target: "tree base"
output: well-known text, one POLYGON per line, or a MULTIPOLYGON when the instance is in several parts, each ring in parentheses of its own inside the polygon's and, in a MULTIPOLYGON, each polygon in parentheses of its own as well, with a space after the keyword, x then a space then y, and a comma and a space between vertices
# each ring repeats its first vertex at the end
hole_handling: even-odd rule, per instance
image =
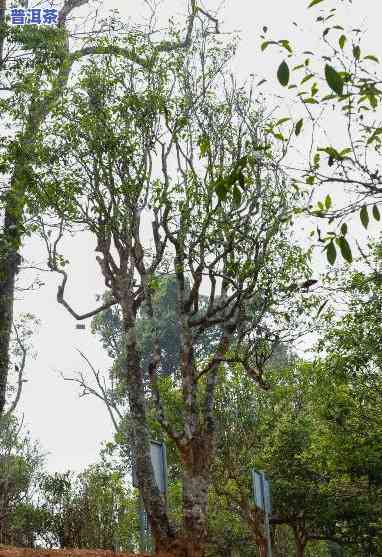
POLYGON ((159 548, 155 553, 156 557, 204 557, 205 551, 203 545, 192 540, 186 538, 181 538, 173 541, 168 547, 164 548, 159 548))

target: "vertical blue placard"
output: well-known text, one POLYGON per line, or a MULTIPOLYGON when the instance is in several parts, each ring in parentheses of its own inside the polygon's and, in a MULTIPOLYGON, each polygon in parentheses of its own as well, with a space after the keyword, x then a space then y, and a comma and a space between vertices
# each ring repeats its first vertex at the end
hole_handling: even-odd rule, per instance
POLYGON ((256 506, 260 508, 270 515, 272 512, 271 501, 270 484, 269 480, 265 477, 264 473, 260 472, 255 469, 252 469, 252 480, 253 496, 256 506))
POLYGON ((252 468, 252 480, 253 498, 257 507, 264 511, 264 525, 266 533, 268 550, 267 557, 272 557, 272 545, 270 523, 270 516, 272 511, 271 506, 271 501, 270 484, 265 475, 264 472, 260 472, 252 468))
POLYGON ((262 509, 263 510, 265 510, 264 506, 263 483, 262 476, 257 470, 253 469, 252 472, 252 479, 253 495, 255 502, 256 506, 262 509))
POLYGON ((270 484, 269 480, 266 479, 264 475, 263 476, 263 485, 264 505, 264 509, 267 514, 271 515, 272 513, 271 499, 270 490, 270 484))
MULTIPOLYGON (((159 490, 161 494, 166 495, 167 491, 167 468, 166 447, 164 443, 159 442, 155 441, 150 441, 150 451, 151 461, 153 468, 155 480, 159 490)), ((138 482, 136 472, 135 464, 133 461, 132 472, 132 483, 134 487, 138 487, 138 482)))

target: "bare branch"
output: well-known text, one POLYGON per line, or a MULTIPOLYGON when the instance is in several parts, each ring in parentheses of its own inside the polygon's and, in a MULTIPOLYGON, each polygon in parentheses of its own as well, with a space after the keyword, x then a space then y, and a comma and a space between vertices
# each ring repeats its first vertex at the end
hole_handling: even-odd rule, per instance
POLYGON ((41 229, 40 233, 46 245, 48 253, 48 266, 50 270, 56 272, 62 276, 61 284, 58 286, 57 297, 58 303, 62 304, 73 317, 77 320, 83 320, 94 316, 118 303, 118 301, 114 298, 95 309, 84 314, 79 314, 74 310, 72 308, 64 298, 65 289, 68 279, 68 275, 64 269, 59 266, 57 249, 59 244, 63 237, 64 230, 63 229, 63 221, 61 221, 58 234, 52 245, 47 233, 46 233, 44 224, 41 220, 41 229))
POLYGON ((79 374, 78 377, 65 377, 61 372, 61 375, 65 381, 74 382, 80 385, 83 389, 81 396, 86 396, 87 394, 91 394, 104 402, 106 406, 116 432, 118 433, 120 428, 114 413, 114 411, 117 415, 120 422, 123 417, 116 404, 111 401, 106 389, 106 385, 101 383, 100 372, 96 370, 87 357, 79 350, 77 350, 81 357, 85 360, 93 375, 97 384, 98 390, 87 383, 82 373, 79 374))

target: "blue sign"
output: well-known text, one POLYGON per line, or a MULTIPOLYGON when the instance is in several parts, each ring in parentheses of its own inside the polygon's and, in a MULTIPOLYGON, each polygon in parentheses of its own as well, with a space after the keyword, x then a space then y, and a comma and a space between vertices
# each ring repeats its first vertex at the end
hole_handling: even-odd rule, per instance
MULTIPOLYGON (((10 23, 13 25, 53 25, 58 23, 58 10, 51 8, 43 9, 39 8, 23 9, 18 8, 14 8, 10 10, 10 23)), ((4 19, 5 10, 0 10, 0 17, 4 19)))
POLYGON ((270 483, 265 476, 264 472, 260 472, 255 469, 252 469, 252 485, 254 502, 256 506, 264 511, 265 519, 265 525, 268 548, 268 557, 272 557, 272 548, 270 526, 270 516, 272 512, 271 503, 270 483))
MULTIPOLYGON (((150 451, 151 461, 153 468, 155 481, 161 494, 166 495, 167 491, 167 466, 166 447, 164 443, 159 442, 155 441, 150 441, 150 451)), ((133 460, 132 473, 132 484, 134 487, 138 487, 138 483, 134 461, 133 460)))
MULTIPOLYGON (((167 464, 166 447, 164 443, 155 441, 150 441, 150 449, 151 463, 153 468, 155 481, 161 494, 166 498, 167 492, 167 464)), ((144 508, 142 497, 140 497, 140 523, 141 541, 140 548, 142 552, 151 551, 150 532, 150 526, 147 514, 144 508)), ((136 470, 135 460, 133 456, 132 469, 132 484, 134 487, 138 487, 138 482, 136 470)))
POLYGON ((252 472, 252 478, 253 496, 257 507, 263 510, 265 510, 263 491, 263 484, 262 486, 263 481, 261 473, 253 469, 252 472))

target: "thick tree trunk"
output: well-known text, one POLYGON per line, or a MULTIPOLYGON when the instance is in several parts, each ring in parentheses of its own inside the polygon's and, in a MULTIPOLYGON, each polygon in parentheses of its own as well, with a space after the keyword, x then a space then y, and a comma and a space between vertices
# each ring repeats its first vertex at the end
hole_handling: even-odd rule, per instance
POLYGON ((186 552, 187 557, 201 557, 204 553, 204 548, 207 536, 207 520, 208 498, 208 489, 210 484, 209 475, 206 470, 197 470, 191 468, 185 470, 183 478, 183 498, 184 530, 187 551, 186 552))
POLYGON ((125 361, 124 372, 127 388, 133 432, 133 445, 138 484, 148 516, 155 543, 156 554, 168 557, 203 557, 207 531, 207 521, 208 489, 210 484, 211 436, 210 432, 203 432, 194 436, 182 450, 182 458, 184 467, 183 486, 183 532, 176 532, 169 520, 164 499, 160 494, 156 485, 151 464, 150 449, 150 433, 147 421, 144 379, 144 372, 140 360, 135 333, 135 317, 130 300, 126 298, 121 300, 125 339, 125 361))
POLYGON ((255 537, 255 542, 258 549, 258 551, 259 557, 268 557, 268 544, 267 540, 261 533, 257 532, 254 537, 255 537))
POLYGON ((259 557, 268 557, 268 541, 265 532, 265 517, 263 512, 249 502, 247 493, 241 492, 240 501, 241 516, 247 523, 251 530, 253 539, 258 550, 259 557))
POLYGON ((0 416, 4 413, 6 401, 6 395, 9 365, 9 352, 13 315, 13 303, 15 282, 15 278, 17 270, 17 253, 10 253, 4 258, 0 256, 0 416))
POLYGON ((4 225, 4 229, 0 239, 0 417, 4 412, 6 401, 6 394, 9 368, 10 354, 10 346, 13 318, 13 310, 15 286, 15 280, 18 270, 20 262, 20 257, 18 253, 20 238, 18 231, 20 227, 20 223, 18 217, 6 206, 4 225))
MULTIPOLYGON (((9 349, 13 316, 13 305, 15 278, 17 272, 18 260, 17 253, 7 251, 7 242, 2 240, 6 239, 7 222, 9 219, 9 215, 5 214, 4 227, 0 241, 0 416, 4 413, 9 366, 9 349)), ((6 0, 0 0, 0 26, 4 25, 7 4, 6 0)), ((0 70, 2 66, 4 48, 4 31, 0 28, 0 70)))
POLYGON ((23 232, 23 216, 25 204, 25 194, 27 185, 30 178, 28 171, 29 161, 28 156, 31 152, 31 148, 34 143, 34 137, 41 122, 36 116, 35 112, 31 110, 29 128, 19 146, 19 152, 15 162, 15 168, 9 189, 6 194, 4 202, 5 207, 3 229, 0 235, 0 416, 4 413, 10 358, 10 345, 13 317, 13 311, 15 288, 15 281, 21 260, 19 253, 23 232))
POLYGON ((167 548, 172 542, 174 538, 174 533, 169 521, 166 510, 165 503, 155 483, 154 475, 151 464, 150 447, 151 436, 147 425, 143 383, 142 376, 143 372, 139 365, 132 367, 130 364, 127 369, 128 375, 128 396, 132 422, 134 455, 139 489, 142 496, 147 513, 157 549, 167 548))
POLYGON ((191 440, 188 448, 183 455, 184 472, 183 477, 183 526, 187 549, 186 553, 187 557, 201 556, 204 555, 204 548, 207 538, 208 491, 211 483, 210 476, 210 472, 212 439, 210 433, 205 432, 197 435, 191 440))
POLYGON ((305 553, 306 544, 302 544, 298 543, 296 547, 296 557, 304 557, 305 553))
POLYGON ((304 557, 307 544, 308 540, 304 530, 304 529, 298 526, 294 528, 294 532, 296 545, 296 557, 304 557))
POLYGON ((133 307, 133 300, 126 295, 121 301, 125 341, 125 364, 122 372, 127 385, 128 397, 132 422, 133 448, 138 484, 149 520, 157 551, 168 549, 174 541, 175 534, 168 518, 165 502, 156 485, 151 462, 150 444, 151 438, 147 420, 144 379, 144 374, 141 364, 137 344, 135 330, 135 313, 133 307))
POLYGON ((262 540, 258 542, 259 556, 260 557, 268 557, 268 549, 266 541, 262 540))

